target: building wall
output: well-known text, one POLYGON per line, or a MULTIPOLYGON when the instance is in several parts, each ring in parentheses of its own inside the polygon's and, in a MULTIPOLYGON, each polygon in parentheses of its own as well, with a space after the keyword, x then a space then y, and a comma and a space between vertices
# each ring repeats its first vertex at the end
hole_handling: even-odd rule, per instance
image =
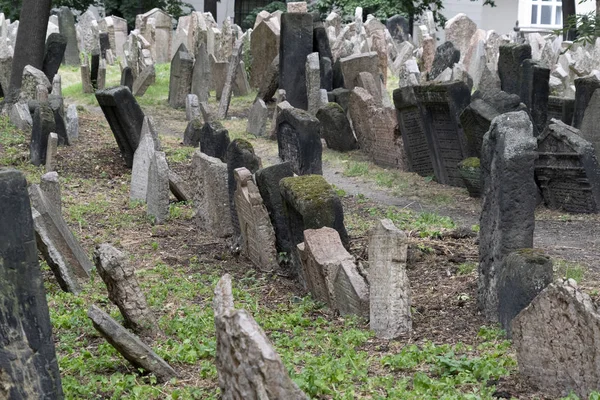
MULTIPOLYGON (((222 0, 217 3, 217 15, 215 19, 219 26, 220 27, 222 23, 228 16, 234 19, 234 14, 235 0, 222 0)), ((185 0, 189 3, 194 7, 196 11, 204 12, 204 0, 185 0)))
POLYGON ((482 8, 482 23, 481 28, 487 30, 493 30, 500 34, 505 34, 513 31, 516 21, 519 19, 518 14, 520 0, 500 0, 496 2, 496 7, 484 6, 482 8))

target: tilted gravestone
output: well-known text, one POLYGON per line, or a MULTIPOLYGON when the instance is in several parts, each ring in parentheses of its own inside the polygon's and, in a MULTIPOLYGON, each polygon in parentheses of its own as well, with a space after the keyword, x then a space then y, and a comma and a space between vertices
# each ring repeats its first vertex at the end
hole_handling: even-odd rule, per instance
POLYGON ((191 93, 197 96, 197 102, 208 101, 210 85, 211 75, 209 56, 206 48, 206 44, 201 42, 195 55, 195 57, 192 74, 191 93))
POLYGON ((507 93, 521 95, 520 79, 521 73, 521 66, 524 60, 532 58, 531 47, 529 44, 520 44, 510 43, 499 46, 498 73, 501 84, 501 89, 507 93))
POLYGON ((201 120, 198 116, 189 121, 185 131, 184 130, 183 143, 184 146, 198 147, 200 143, 202 132, 203 125, 201 120))
POLYGON ((546 126, 547 123, 549 88, 550 69, 546 67, 538 62, 530 60, 524 60, 521 66, 520 84, 521 90, 520 96, 523 103, 527 106, 530 111, 532 120, 536 129, 536 135, 542 132, 546 126))
POLYGON ((252 134, 256 136, 265 136, 266 132, 266 124, 268 117, 268 109, 264 101, 259 97, 257 97, 254 102, 250 110, 247 123, 246 132, 252 134))
POLYGON ((356 54, 340 59, 340 63, 346 89, 351 90, 356 86, 356 79, 361 72, 367 72, 371 74, 376 82, 380 82, 381 80, 378 65, 378 57, 376 52, 368 52, 370 53, 356 54))
POLYGON ((252 32, 250 45, 251 54, 261 55, 253 59, 252 67, 250 77, 250 85, 255 88, 261 87, 265 81, 269 79, 269 68, 275 58, 279 56, 280 46, 280 30, 278 25, 274 20, 270 19, 265 21, 261 21, 252 32))
POLYGON ((241 61, 244 39, 243 37, 236 41, 232 54, 230 58, 226 76, 217 112, 217 119, 225 119, 227 115, 234 86, 237 86, 239 91, 243 93, 239 95, 247 95, 247 83, 245 80, 245 72, 243 69, 243 62, 241 61), (242 79, 244 86, 240 85, 237 78, 239 77, 238 70, 244 75, 244 79, 242 79))
POLYGON ((195 218, 200 229, 218 237, 227 237, 232 235, 233 229, 231 223, 227 178, 227 164, 217 158, 211 157, 197 150, 192 157, 192 175, 193 199, 196 210, 195 218))
POLYGON ((281 16, 280 44, 279 57, 279 88, 286 91, 287 101, 294 107, 306 110, 308 106, 308 101, 306 85, 298 82, 306 82, 305 69, 306 57, 313 52, 313 18, 311 14, 305 13, 286 13, 281 16))
POLYGON ((321 135, 330 149, 342 152, 350 151, 359 147, 346 114, 341 106, 337 103, 331 102, 320 108, 316 114, 317 118, 321 124, 321 135))
POLYGON ((130 200, 137 200, 146 202, 148 186, 148 175, 150 164, 156 150, 154 142, 149 132, 145 133, 142 133, 142 137, 134 154, 131 177, 130 194, 130 200))
POLYGON ((287 216, 287 222, 291 244, 290 255, 291 268, 290 275, 297 275, 301 267, 300 257, 296 246, 304 240, 304 229, 318 229, 326 226, 337 230, 344 245, 348 246, 348 237, 344 222, 344 215, 341 201, 329 183, 321 175, 305 175, 281 179, 279 184, 284 210, 287 216))
POLYGON ((235 205, 235 197, 236 183, 234 173, 235 170, 242 167, 247 169, 252 173, 254 173, 261 168, 261 160, 254 152, 253 146, 247 141, 243 139, 236 139, 228 145, 226 157, 228 177, 228 187, 230 211, 234 235, 239 237, 240 233, 240 228, 235 205))
POLYGON ((409 21, 403 16, 399 15, 395 15, 386 20, 386 26, 395 42, 401 43, 408 40, 410 34, 409 21))
POLYGON ((46 158, 48 139, 51 132, 55 132, 56 130, 55 120, 53 112, 50 106, 47 102, 43 102, 37 107, 33 116, 33 122, 30 147, 30 153, 31 163, 37 166, 42 165, 46 163, 46 158))
POLYGON ((188 94, 186 98, 186 119, 189 121, 197 117, 201 117, 201 115, 198 96, 195 94, 188 94))
POLYGON ((537 187, 534 180, 534 163, 536 156, 537 143, 533 135, 533 126, 526 112, 520 111, 502 114, 493 120, 490 129, 483 140, 481 163, 482 182, 484 183, 482 209, 480 222, 478 296, 478 303, 485 317, 492 321, 498 321, 498 277, 505 258, 510 252, 520 249, 533 247, 533 234, 535 222, 534 213, 536 202, 537 187))
POLYGON ((411 172, 415 172, 422 176, 430 176, 434 175, 433 161, 432 160, 433 155, 429 150, 433 146, 430 132, 426 130, 419 104, 416 99, 412 86, 406 86, 406 87, 395 89, 393 95, 399 129, 401 133, 409 169, 411 172))
POLYGON ((269 217, 268 211, 264 204, 259 191, 256 185, 252 180, 252 173, 247 169, 242 167, 234 170, 234 175, 236 183, 236 189, 234 195, 235 208, 238 218, 242 240, 242 253, 246 255, 257 268, 266 272, 273 272, 278 269, 277 254, 275 243, 275 233, 269 217))
POLYGON ((311 115, 315 115, 321 105, 319 97, 319 93, 321 82, 319 58, 318 53, 314 52, 308 55, 305 63, 306 69, 305 83, 307 92, 307 96, 308 106, 307 110, 311 115))
MULTIPOLYGON (((155 82, 156 76, 155 65, 153 64, 145 67, 134 81, 131 89, 134 96, 143 96, 146 92, 149 87, 155 82)), ((99 86, 100 89, 100 83, 99 86)))
POLYGON ((58 174, 55 170, 42 175, 40 182, 40 187, 42 191, 51 204, 53 204, 60 214, 62 210, 61 192, 58 174))
POLYGON ((126 86, 131 91, 133 91, 134 77, 132 69, 128 66, 124 67, 121 73, 121 77, 120 84, 122 86, 126 86))
POLYGON ((46 46, 44 60, 42 70, 47 77, 52 82, 59 69, 63 59, 67 45, 67 39, 64 35, 57 33, 51 33, 46 40, 46 46))
POLYGON ((561 121, 570 126, 573 120, 574 108, 575 100, 573 99, 554 96, 549 96, 548 101, 548 110, 547 121, 551 121, 552 119, 556 119, 561 121))
POLYGON ((590 76, 574 79, 575 89, 576 87, 574 110, 572 126, 578 129, 584 129, 583 124, 584 116, 592 97, 596 90, 600 88, 600 81, 593 75, 590 76))
POLYGON ((64 55, 64 63, 67 65, 76 66, 80 63, 78 44, 77 40, 74 16, 69 8, 62 6, 58 12, 59 32, 67 38, 67 44, 64 55))
POLYGON ((168 173, 169 169, 164 152, 155 151, 150 161, 148 172, 148 180, 146 197, 147 207, 147 213, 154 218, 154 223, 161 224, 166 221, 169 215, 169 197, 170 191, 168 173))
POLYGON ((537 387, 542 388, 546 394, 556 398, 566 396, 573 392, 582 398, 588 398, 591 392, 600 390, 600 368, 596 360, 599 358, 596 333, 600 330, 600 313, 588 295, 578 290, 576 284, 573 280, 551 284, 541 293, 512 322, 512 337, 519 367, 519 374, 527 381, 537 387))
POLYGON ((274 97, 279 85, 279 56, 276 56, 273 60, 269 66, 263 79, 259 87, 257 97, 261 99, 266 102, 270 101, 274 97))
POLYGON ((191 92, 193 65, 193 57, 188 51, 185 45, 181 44, 171 61, 168 102, 171 107, 176 108, 185 107, 185 102, 186 96, 191 92))
POLYGON ((63 395, 59 369, 56 356, 51 324, 41 270, 39 266, 33 226, 32 213, 27 192, 27 183, 23 174, 15 170, 3 169, 0 173, 0 323, 2 330, 0 368, 3 372, 0 376, 0 384, 7 398, 14 399, 38 398, 43 399, 61 399, 63 395))
POLYGON ((276 127, 279 156, 282 161, 289 161, 294 172, 299 175, 314 174, 322 174, 322 146, 320 136, 320 121, 307 112, 297 108, 289 108, 283 110, 277 118, 276 127))
POLYGON ((280 192, 279 184, 281 179, 294 176, 289 162, 285 162, 277 164, 258 170, 255 175, 256 183, 263 201, 269 213, 270 219, 275 232, 276 242, 276 248, 278 253, 289 253, 291 248, 286 216, 283 209, 283 204, 280 192))
POLYGON ((439 76, 446 68, 453 68, 454 64, 458 63, 460 59, 461 55, 460 50, 456 49, 451 41, 446 41, 445 43, 437 47, 433 61, 432 67, 428 74, 428 79, 433 80, 439 76))
POLYGON ((545 255, 543 251, 535 249, 523 249, 510 253, 505 259, 498 277, 498 319, 502 327, 506 332, 508 337, 511 338, 511 322, 518 314, 530 304, 533 299, 553 281, 553 268, 551 259, 545 255))
POLYGON ((230 141, 228 131, 224 128, 220 122, 215 121, 213 122, 207 122, 202 126, 200 138, 200 150, 207 155, 221 159, 221 161, 225 162, 227 158, 227 149, 230 144, 230 141))
POLYGON ((588 141, 581 137, 578 130, 559 121, 553 119, 550 124, 538 138, 538 157, 535 163, 535 176, 547 207, 575 213, 593 213, 600 212, 600 168, 594 146, 588 141))
POLYGON ((55 132, 51 132, 48 138, 47 150, 46 155, 45 170, 46 172, 55 171, 56 167, 57 158, 58 136, 55 132))
POLYGON ((48 98, 50 106, 53 112, 55 123, 55 131, 58 136, 58 145, 61 146, 69 145, 71 144, 68 136, 66 124, 64 116, 64 101, 61 96, 53 95, 49 95, 48 98))
POLYGON ((406 272, 406 263, 408 247, 408 242, 406 234, 395 227, 391 220, 383 219, 378 222, 372 231, 369 238, 369 271, 370 293, 370 329, 374 331, 378 338, 387 339, 393 339, 403 334, 409 333, 412 329, 410 284, 406 272))
POLYGON ((464 185, 458 169, 458 163, 465 159, 468 153, 466 139, 459 120, 459 114, 470 104, 470 90, 464 82, 448 82, 450 83, 433 84, 414 87, 415 95, 423 112, 426 129, 430 132, 433 146, 430 150, 436 178, 441 183, 459 187, 464 185))
POLYGON ((133 161, 133 156, 139 142, 141 131, 145 116, 135 98, 127 87, 120 86, 99 91, 96 92, 96 98, 110 126, 122 156, 127 166, 131 168, 133 161))

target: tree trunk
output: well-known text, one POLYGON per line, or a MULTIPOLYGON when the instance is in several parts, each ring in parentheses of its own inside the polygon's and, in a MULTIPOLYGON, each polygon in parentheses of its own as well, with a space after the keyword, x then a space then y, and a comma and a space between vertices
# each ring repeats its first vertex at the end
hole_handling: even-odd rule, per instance
POLYGON ((20 16, 20 22, 16 40, 9 90, 5 90, 5 94, 9 99, 15 99, 14 95, 17 90, 21 88, 23 70, 26 65, 30 65, 38 69, 42 69, 45 52, 46 31, 50 14, 51 4, 51 0, 23 0, 20 16))

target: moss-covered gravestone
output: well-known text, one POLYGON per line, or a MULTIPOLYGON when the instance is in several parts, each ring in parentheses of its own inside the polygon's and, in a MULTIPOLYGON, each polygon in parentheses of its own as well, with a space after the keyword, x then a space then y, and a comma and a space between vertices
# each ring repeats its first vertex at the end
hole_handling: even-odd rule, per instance
POLYGON ((221 161, 226 162, 227 152, 228 147, 230 144, 230 139, 227 131, 220 122, 207 122, 202 126, 199 138, 200 151, 211 157, 219 158, 221 161))
POLYGON ((291 252, 290 256, 291 266, 290 275, 297 275, 301 268, 301 262, 296 245, 304 241, 304 229, 318 229, 324 227, 330 227, 337 230, 344 246, 348 246, 348 237, 344 223, 344 215, 341 201, 329 183, 321 175, 306 175, 302 176, 285 178, 280 181, 280 189, 283 202, 284 211, 287 215, 287 220, 291 243, 291 252))
POLYGON ((472 197, 477 198, 481 196, 481 189, 482 185, 481 178, 480 159, 475 157, 471 157, 464 160, 458 164, 459 171, 465 185, 469 193, 469 196, 472 197))

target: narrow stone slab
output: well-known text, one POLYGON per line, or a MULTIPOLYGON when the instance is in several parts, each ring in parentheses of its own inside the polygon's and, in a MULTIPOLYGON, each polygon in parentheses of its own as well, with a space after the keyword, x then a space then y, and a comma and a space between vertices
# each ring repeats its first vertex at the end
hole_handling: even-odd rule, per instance
POLYGON ((239 66, 242 54, 244 38, 242 37, 236 41, 232 54, 230 59, 224 86, 221 94, 219 106, 216 115, 217 119, 225 119, 227 116, 237 70, 239 66))
POLYGON ((171 192, 175 197, 179 201, 192 201, 192 196, 187 185, 183 178, 178 174, 171 170, 170 169, 168 173, 169 181, 169 187, 171 192))
POLYGON ((56 171, 58 140, 58 134, 51 132, 48 138, 45 167, 46 172, 56 171))
POLYGON ((176 371, 161 358, 148 346, 144 343, 136 336, 123 327, 106 313, 93 304, 88 311, 88 317, 91 319, 95 329, 125 358, 137 368, 142 368, 147 371, 154 374, 161 383, 177 377, 176 371))
POLYGON ((187 94, 191 93, 193 62, 193 58, 184 44, 181 44, 171 61, 168 102, 171 107, 176 108, 185 107, 185 101, 187 94))
POLYGON ((279 156, 282 161, 289 161, 295 173, 299 175, 316 174, 322 174, 322 146, 320 138, 320 124, 319 120, 303 110, 296 108, 285 108, 279 115, 276 122, 277 130, 277 137, 279 156))
POLYGON ((205 43, 200 43, 200 44, 195 54, 195 58, 192 75, 191 93, 197 96, 198 101, 208 101, 210 85, 211 75, 209 55, 208 54, 205 43))
POLYGON ((41 270, 39 266, 32 217, 25 177, 21 172, 10 169, 1 169, 0 174, 0 322, 3 334, 0 343, 0 368, 3 372, 0 376, 0 386, 4 388, 7 398, 22 399, 35 398, 58 399, 63 398, 63 394, 59 369, 56 356, 51 324, 41 270))
POLYGON ((148 177, 151 159, 153 158, 155 150, 155 146, 149 134, 142 135, 142 137, 134 155, 131 178, 130 195, 130 201, 138 200, 146 202, 148 185, 148 177))
POLYGON ((522 44, 510 43, 499 46, 498 73, 501 83, 501 89, 507 93, 521 95, 521 88, 519 84, 519 78, 521 75, 521 66, 524 60, 532 58, 531 46, 528 44, 522 44))
POLYGON ((221 279, 215 289, 213 304, 217 343, 216 348, 216 363, 220 388, 223 399, 255 399, 264 398, 294 400, 307 400, 308 398, 289 377, 287 369, 268 338, 264 332, 248 312, 244 310, 234 310, 233 305, 233 299, 230 276, 226 274, 221 279))
POLYGON ((200 145, 200 150, 204 153, 212 157, 216 157, 225 162, 227 157, 227 150, 230 144, 230 141, 228 132, 220 122, 214 121, 216 122, 207 122, 202 126, 199 143, 200 145))
POLYGON ((246 132, 252 134, 256 136, 265 136, 266 132, 266 123, 268 119, 268 109, 264 102, 261 98, 257 97, 254 102, 250 110, 247 123, 246 132))
POLYGON ((336 103, 328 103, 320 108, 316 114, 317 118, 321 124, 321 134, 330 149, 342 152, 350 151, 359 147, 346 114, 341 106, 336 103))
POLYGON ((36 109, 33 118, 33 123, 31 135, 30 151, 31 163, 37 166, 46 164, 46 160, 48 140, 51 132, 55 132, 56 128, 54 114, 49 104, 46 102, 39 105, 36 109))
POLYGON ((59 69, 64 56, 67 45, 67 40, 66 36, 59 33, 51 33, 47 38, 44 58, 42 70, 49 80, 52 83, 59 69))
POLYGON ((150 161, 148 172, 148 180, 146 200, 147 204, 147 213, 154 218, 155 224, 161 224, 166 221, 169 215, 169 192, 170 194, 168 174, 169 169, 164 152, 155 151, 150 161))
POLYGON ((279 88, 285 90, 287 95, 287 101, 294 107, 306 110, 308 106, 308 101, 306 85, 305 67, 306 57, 313 52, 313 20, 312 15, 305 13, 286 13, 281 16, 280 44, 279 59, 279 88))
POLYGON ((67 109, 65 117, 66 130, 69 142, 69 143, 73 143, 78 138, 79 134, 79 124, 77 108, 76 104, 70 104, 67 109))
POLYGON ((54 171, 42 175, 40 182, 40 188, 52 205, 54 205, 60 215, 62 211, 62 207, 61 192, 58 173, 54 171))
POLYGON ((131 67, 127 66, 126 65, 121 72, 121 76, 120 85, 129 88, 130 91, 133 91, 134 76, 131 67))
POLYGON ((197 117, 201 117, 201 115, 198 96, 195 94, 188 94, 186 98, 186 119, 189 121, 197 117))
POLYGON ((198 147, 200 144, 202 136, 203 126, 202 121, 198 115, 189 121, 183 136, 183 145, 185 146, 198 147))
POLYGON ((154 84, 156 77, 155 65, 154 64, 146 66, 135 80, 134 80, 132 88, 132 92, 134 96, 143 96, 151 85, 154 84))
POLYGON ((407 237, 404 232, 396 228, 391 220, 385 219, 378 222, 369 237, 369 271, 370 293, 370 328, 375 332, 377 337, 383 339, 393 339, 403 334, 409 333, 412 329, 410 284, 406 272, 406 264, 408 245, 407 237))

